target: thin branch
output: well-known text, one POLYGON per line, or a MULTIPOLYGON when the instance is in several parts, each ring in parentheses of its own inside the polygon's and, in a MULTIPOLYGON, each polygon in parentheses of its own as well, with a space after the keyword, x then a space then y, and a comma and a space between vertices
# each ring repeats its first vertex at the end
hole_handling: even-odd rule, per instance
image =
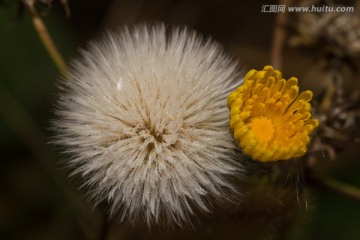
POLYGON ((35 4, 34 0, 23 0, 23 2, 27 7, 31 13, 34 27, 38 33, 39 37, 51 58, 55 64, 60 73, 63 75, 67 72, 67 66, 63 58, 57 48, 54 42, 49 34, 47 29, 39 14, 36 10, 34 4, 35 6, 35 4))

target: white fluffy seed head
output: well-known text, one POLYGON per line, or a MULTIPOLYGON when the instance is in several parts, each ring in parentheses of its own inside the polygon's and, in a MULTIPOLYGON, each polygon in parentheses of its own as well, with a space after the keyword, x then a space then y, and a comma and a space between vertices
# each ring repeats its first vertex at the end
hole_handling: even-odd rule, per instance
POLYGON ((226 104, 227 94, 233 90, 235 82, 239 80, 236 63, 222 53, 221 48, 211 41, 203 42, 196 33, 180 28, 169 31, 161 24, 151 27, 141 25, 130 30, 126 27, 117 33, 108 33, 103 39, 89 44, 87 49, 81 52, 81 58, 74 62, 72 70, 60 84, 62 92, 58 101, 54 125, 56 130, 55 143, 64 147, 69 156, 68 164, 72 166, 73 173, 83 176, 93 198, 97 201, 106 200, 109 204, 110 214, 133 220, 144 219, 148 224, 161 222, 181 224, 194 214, 195 209, 209 212, 209 199, 219 201, 227 198, 226 191, 232 189, 227 176, 241 173, 241 166, 237 161, 235 153, 236 145, 233 141, 228 125, 228 110, 226 104))

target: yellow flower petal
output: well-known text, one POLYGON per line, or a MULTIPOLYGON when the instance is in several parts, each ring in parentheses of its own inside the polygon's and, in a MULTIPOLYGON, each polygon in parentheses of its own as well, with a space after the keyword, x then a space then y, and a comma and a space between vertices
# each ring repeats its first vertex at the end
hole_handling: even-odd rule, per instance
POLYGON ((228 96, 227 102, 230 109, 230 126, 233 132, 235 138, 244 153, 250 156, 255 160, 263 162, 285 160, 303 156, 307 150, 307 145, 310 140, 310 136, 319 124, 317 120, 311 117, 311 101, 313 93, 309 90, 299 93, 298 79, 294 77, 287 80, 283 79, 280 71, 276 70, 271 66, 265 66, 262 71, 250 70, 246 75, 244 79, 244 83, 228 96))

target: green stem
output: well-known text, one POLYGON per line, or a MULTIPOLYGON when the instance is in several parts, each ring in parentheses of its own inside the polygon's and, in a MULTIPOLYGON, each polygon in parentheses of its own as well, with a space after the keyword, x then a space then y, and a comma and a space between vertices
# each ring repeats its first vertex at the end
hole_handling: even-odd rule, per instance
POLYGON ((358 201, 360 201, 360 188, 329 178, 313 174, 309 177, 308 181, 316 186, 317 186, 331 191, 342 196, 358 201))

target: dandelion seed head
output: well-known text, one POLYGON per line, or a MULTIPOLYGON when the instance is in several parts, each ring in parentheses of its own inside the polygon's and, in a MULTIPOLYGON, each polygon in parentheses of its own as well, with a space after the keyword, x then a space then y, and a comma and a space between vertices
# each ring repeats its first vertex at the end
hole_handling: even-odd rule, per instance
POLYGON ((69 157, 67 161, 72 167, 73 173, 83 177, 93 199, 108 202, 110 215, 118 215, 121 220, 127 219, 131 221, 143 219, 149 224, 163 221, 180 225, 189 219, 196 209, 207 211, 211 210, 207 199, 218 201, 228 198, 225 191, 233 189, 227 177, 240 172, 241 167, 237 161, 235 151, 236 147, 228 127, 228 110, 226 106, 226 97, 234 89, 234 83, 238 78, 237 63, 224 54, 219 46, 211 41, 204 42, 197 34, 184 28, 176 28, 169 32, 162 24, 151 27, 142 25, 131 29, 125 28, 116 33, 108 33, 104 38, 92 43, 81 53, 81 57, 73 63, 72 69, 61 84, 62 91, 56 109, 57 120, 53 122, 56 129, 55 143, 64 147, 69 157))

